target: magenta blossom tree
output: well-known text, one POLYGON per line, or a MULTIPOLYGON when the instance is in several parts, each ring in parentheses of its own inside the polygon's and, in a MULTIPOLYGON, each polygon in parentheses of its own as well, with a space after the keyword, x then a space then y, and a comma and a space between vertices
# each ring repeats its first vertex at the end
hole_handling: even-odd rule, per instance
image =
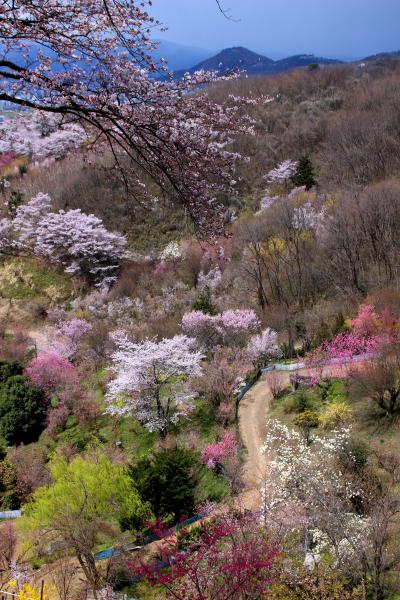
POLYGON ((50 399, 52 395, 57 395, 66 385, 77 384, 80 380, 76 369, 71 362, 54 352, 48 352, 40 355, 29 363, 24 372, 30 383, 35 387, 44 393, 46 397, 50 399))
POLYGON ((55 352, 49 352, 40 355, 29 363, 24 372, 29 382, 43 393, 52 406, 48 413, 47 423, 49 433, 53 433, 57 430, 64 427, 69 416, 73 414, 82 423, 86 423, 98 415, 98 408, 93 398, 83 387, 79 371, 70 361, 55 352))
POLYGON ((116 168, 112 170, 121 177, 127 189, 143 202, 149 201, 152 194, 143 187, 143 176, 150 177, 157 182, 162 191, 181 204, 203 234, 218 231, 222 225, 222 212, 215 196, 222 191, 231 191, 236 162, 241 157, 228 147, 237 134, 252 132, 252 120, 242 116, 243 101, 239 98, 232 98, 229 105, 216 104, 202 89, 206 83, 215 83, 216 75, 202 72, 176 80, 169 77, 154 78, 156 70, 163 76, 167 75, 165 65, 156 65, 153 59, 154 44, 149 35, 161 25, 145 10, 152 5, 144 0, 81 0, 67 3, 63 0, 6 0, 0 4, 0 35, 2 42, 0 61, 0 100, 59 116, 60 126, 78 126, 85 131, 93 147, 101 151, 108 150, 116 168))
POLYGON ((365 304, 361 306, 356 316, 351 322, 352 332, 359 337, 364 337, 376 334, 379 330, 381 325, 380 319, 372 305, 365 304))
POLYGON ((109 384, 106 398, 108 405, 107 412, 114 415, 130 415, 136 417, 149 431, 158 431, 161 436, 165 437, 170 426, 178 421, 179 417, 187 413, 192 407, 192 401, 196 395, 192 390, 190 385, 192 377, 200 375, 202 355, 196 348, 195 340, 182 335, 160 341, 146 340, 139 342, 131 341, 122 331, 113 335, 118 350, 112 355, 113 365, 111 371, 115 377, 109 384))
MULTIPOLYGON (((259 520, 255 515, 249 514, 218 515, 210 521, 202 522, 200 535, 192 541, 182 550, 175 535, 166 538, 161 547, 162 560, 170 565, 167 569, 161 567, 159 563, 134 565, 133 570, 146 578, 150 585, 160 585, 166 590, 169 597, 179 600, 225 600, 237 598, 256 598, 267 597, 273 576, 274 561, 278 554, 278 549, 268 539, 265 531, 260 527, 259 520)), ((185 531, 180 530, 181 539, 184 539, 185 531)))
POLYGON ((233 458, 238 454, 238 446, 236 437, 233 433, 227 432, 219 442, 215 442, 208 445, 202 450, 200 457, 202 462, 210 469, 214 469, 218 464, 222 464, 226 459, 233 458))
POLYGON ((309 367, 322 369, 323 366, 329 364, 336 364, 341 365, 358 359, 369 358, 375 355, 382 349, 386 342, 385 338, 379 335, 359 337, 353 333, 341 333, 334 337, 332 341, 325 341, 317 348, 306 355, 305 362, 309 367))

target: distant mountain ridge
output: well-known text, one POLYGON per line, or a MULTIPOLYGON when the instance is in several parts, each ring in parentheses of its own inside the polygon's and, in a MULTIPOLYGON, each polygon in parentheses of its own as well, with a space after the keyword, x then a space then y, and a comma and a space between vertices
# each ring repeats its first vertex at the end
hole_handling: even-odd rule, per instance
MULTIPOLYGON (((292 69, 303 68, 314 64, 321 65, 325 65, 346 64, 346 62, 337 59, 333 59, 307 54, 297 55, 278 60, 274 60, 239 46, 225 49, 213 56, 196 64, 192 67, 188 69, 183 69, 175 71, 175 78, 181 78, 186 72, 193 73, 200 70, 208 70, 217 71, 220 76, 238 69, 244 71, 249 75, 272 75, 294 70, 292 69)), ((384 59, 393 59, 400 58, 400 51, 379 53, 354 62, 378 61, 384 59)))
POLYGON ((276 74, 313 64, 341 64, 343 61, 303 54, 289 57, 277 61, 251 51, 243 47, 231 47, 223 50, 216 55, 200 62, 189 69, 176 71, 175 75, 178 79, 186 72, 192 73, 199 70, 210 70, 217 71, 221 76, 233 70, 242 70, 251 75, 255 75, 276 74))
POLYGON ((400 58, 400 50, 396 51, 388 52, 383 52, 366 57, 362 60, 365 62, 370 61, 374 61, 384 59, 393 59, 400 58))

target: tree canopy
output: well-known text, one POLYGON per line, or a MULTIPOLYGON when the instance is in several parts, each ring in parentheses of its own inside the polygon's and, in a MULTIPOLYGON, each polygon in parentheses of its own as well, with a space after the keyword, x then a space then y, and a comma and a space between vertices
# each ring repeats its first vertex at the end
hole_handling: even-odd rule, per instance
POLYGON ((100 451, 89 457, 77 456, 70 462, 58 455, 54 456, 49 465, 53 482, 38 489, 34 494, 32 500, 25 508, 25 526, 28 531, 36 532, 41 541, 54 542, 61 541, 74 552, 89 581, 98 586, 100 577, 95 564, 92 553, 96 545, 103 541, 108 541, 119 527, 119 522, 125 519, 140 526, 145 518, 151 514, 148 508, 141 500, 124 465, 120 463, 114 464, 100 451))
POLYGON ((147 11, 152 3, 133 0, 95 0, 66 3, 62 0, 18 0, 7 0, 0 6, 0 100, 60 117, 60 126, 78 124, 86 133, 91 146, 109 150, 118 174, 140 202, 154 200, 153 193, 146 190, 143 180, 155 180, 161 190, 180 202, 197 226, 205 231, 221 228, 222 221, 216 194, 231 187, 238 154, 227 150, 226 145, 238 133, 252 130, 251 120, 238 118, 241 101, 236 97, 229 107, 213 103, 200 87, 215 80, 214 75, 202 72, 176 81, 169 77, 165 64, 157 65, 152 57, 155 45, 150 36, 153 30, 162 27, 147 11))

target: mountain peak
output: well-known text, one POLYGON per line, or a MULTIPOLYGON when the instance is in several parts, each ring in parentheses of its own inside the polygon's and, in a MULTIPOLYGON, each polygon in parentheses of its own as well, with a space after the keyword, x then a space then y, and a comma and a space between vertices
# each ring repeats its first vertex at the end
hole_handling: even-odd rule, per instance
MULTIPOLYGON (((222 50, 214 56, 198 63, 187 71, 190 73, 201 70, 212 71, 216 71, 221 75, 237 70, 245 71, 249 75, 256 75, 275 74, 316 63, 321 64, 330 64, 339 63, 340 61, 323 58, 319 58, 312 55, 303 54, 275 61, 270 58, 256 53, 242 46, 236 46, 234 47, 226 48, 222 50)), ((179 71, 174 74, 178 77, 183 75, 185 71, 179 71)))

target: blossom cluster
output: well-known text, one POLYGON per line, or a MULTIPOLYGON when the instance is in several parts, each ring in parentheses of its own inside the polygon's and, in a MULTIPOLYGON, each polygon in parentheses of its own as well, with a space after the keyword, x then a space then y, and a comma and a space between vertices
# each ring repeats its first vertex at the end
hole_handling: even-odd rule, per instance
POLYGON ((254 363, 260 365, 264 365, 272 358, 277 358, 281 356, 281 351, 277 343, 277 334, 274 330, 267 328, 260 333, 251 337, 246 348, 246 350, 249 356, 254 363))
POLYGON ((320 349, 325 355, 328 362, 343 362, 357 356, 368 355, 372 355, 378 351, 382 344, 382 337, 377 335, 371 336, 360 337, 352 333, 341 333, 334 337, 332 341, 325 341, 321 344, 320 349))
POLYGON ((210 469, 214 469, 217 465, 222 463, 226 459, 237 454, 238 448, 236 437, 233 433, 226 433, 222 439, 218 442, 215 442, 208 445, 202 450, 200 457, 202 462, 210 469))
POLYGON ((274 526, 295 529, 303 526, 305 518, 310 526, 318 527, 331 512, 335 515, 340 501, 344 512, 352 512, 352 499, 362 493, 357 486, 339 467, 338 459, 339 453, 348 452, 348 445, 351 429, 343 428, 333 431, 327 436, 314 436, 310 445, 299 432, 290 428, 278 421, 273 420, 268 422, 268 432, 265 443, 259 451, 268 456, 266 482, 273 481, 273 485, 266 485, 262 492, 263 496, 262 509, 265 521, 274 526), (287 512, 285 508, 290 504, 293 508, 288 522, 286 522, 287 512), (293 518, 296 513, 300 517, 297 525, 293 518))
POLYGON ((283 184, 287 183, 291 179, 295 173, 297 168, 297 162, 289 159, 284 161, 277 165, 274 169, 270 170, 264 178, 270 183, 283 184))
POLYGON ((215 268, 211 269, 208 273, 204 273, 204 271, 200 271, 197 282, 197 288, 200 293, 203 294, 214 292, 219 285, 222 278, 222 274, 220 269, 217 265, 215 268))
POLYGON ((62 124, 60 118, 52 114, 34 111, 27 115, 20 115, 14 118, 5 120, 0 129, 0 151, 3 155, 28 156, 39 165, 43 164, 47 159, 58 159, 63 157, 73 150, 79 148, 88 137, 81 126, 73 123, 62 124))
POLYGON ((225 311, 216 315, 212 315, 206 314, 200 311, 192 311, 184 314, 182 320, 182 326, 185 332, 197 338, 199 342, 208 347, 226 342, 234 337, 239 336, 256 331, 259 326, 259 321, 255 312, 250 309, 235 309, 225 311))
POLYGON ((147 339, 139 342, 133 341, 123 332, 116 332, 112 335, 117 348, 112 357, 113 364, 111 370, 114 376, 108 387, 106 399, 108 405, 107 413, 119 415, 133 415, 151 431, 157 430, 164 435, 168 426, 175 422, 191 408, 190 401, 197 395, 190 389, 190 378, 201 375, 201 366, 202 355, 196 348, 196 343, 194 339, 181 335, 159 341, 147 339))
POLYGON ((301 230, 312 230, 316 231, 321 223, 325 215, 324 210, 320 211, 316 210, 311 202, 306 202, 294 208, 292 219, 292 225, 294 229, 301 230))
POLYGON ((63 265, 66 272, 75 275, 82 275, 99 285, 110 285, 115 279, 115 274, 120 262, 124 256, 126 243, 125 237, 117 233, 109 232, 104 226, 102 220, 92 215, 87 215, 79 209, 66 211, 51 212, 52 204, 50 197, 45 194, 38 194, 27 203, 18 207, 14 220, 3 219, 0 224, 3 234, 0 252, 10 249, 27 251, 63 265))
POLYGON ((381 327, 380 318, 372 305, 366 304, 361 306, 356 317, 352 320, 351 324, 352 330, 357 337, 365 337, 373 335, 377 333, 381 327))

